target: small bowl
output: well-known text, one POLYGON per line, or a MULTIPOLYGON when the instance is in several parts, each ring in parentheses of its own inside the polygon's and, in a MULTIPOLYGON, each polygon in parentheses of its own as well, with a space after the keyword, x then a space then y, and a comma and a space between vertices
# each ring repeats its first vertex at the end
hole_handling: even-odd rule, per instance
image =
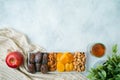
POLYGON ((88 53, 92 53, 90 54, 96 57, 100 57, 99 58, 104 56, 106 52, 106 46, 102 43, 92 43, 88 45, 88 53), (103 48, 103 52, 99 50, 102 50, 103 48), (101 54, 97 54, 97 52, 99 53, 101 54), (93 52, 93 50, 94 50, 94 51, 93 52), (95 51, 96 51, 96 52, 95 53, 95 51), (101 52, 103 53, 100 53, 101 52))

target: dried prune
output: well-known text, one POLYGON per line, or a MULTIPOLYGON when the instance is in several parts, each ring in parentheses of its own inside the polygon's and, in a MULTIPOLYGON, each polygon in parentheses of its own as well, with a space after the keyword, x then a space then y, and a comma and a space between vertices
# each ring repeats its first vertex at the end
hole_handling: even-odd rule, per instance
POLYGON ((47 64, 48 60, 48 55, 49 54, 45 53, 44 52, 42 60, 42 64, 47 64))
POLYGON ((30 64, 29 62, 28 67, 28 71, 31 73, 35 73, 35 65, 34 64, 30 64))
POLYGON ((48 68, 47 64, 42 64, 41 67, 41 72, 44 74, 48 72, 48 68))
POLYGON ((37 73, 38 72, 40 72, 41 64, 42 63, 36 63, 35 65, 37 73))
POLYGON ((30 64, 31 63, 35 63, 35 54, 31 53, 30 52, 29 59, 30 64))
POLYGON ((35 61, 36 63, 40 63, 42 59, 42 53, 38 52, 35 54, 35 61))

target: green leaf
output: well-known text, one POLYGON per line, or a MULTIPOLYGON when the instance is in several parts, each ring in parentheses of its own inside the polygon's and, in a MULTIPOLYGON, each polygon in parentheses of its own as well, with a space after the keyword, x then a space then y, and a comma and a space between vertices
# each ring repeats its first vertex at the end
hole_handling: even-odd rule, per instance
POLYGON ((120 80, 120 78, 115 78, 115 80, 120 80))
POLYGON ((113 44, 112 51, 113 53, 117 53, 118 50, 117 45, 116 43, 114 46, 113 44))
POLYGON ((114 70, 115 75, 116 74, 120 73, 120 67, 118 65, 114 70))
POLYGON ((106 77, 106 72, 103 70, 101 71, 104 77, 105 79, 106 77))
POLYGON ((119 61, 118 66, 120 69, 120 63, 119 61))
POLYGON ((119 61, 116 59, 118 58, 117 55, 113 55, 112 57, 115 62, 119 61))
POLYGON ((117 66, 117 64, 112 58, 111 61, 114 65, 115 66, 117 66))
POLYGON ((105 79, 101 72, 98 72, 98 74, 101 78, 103 80, 105 79))
POLYGON ((112 72, 112 65, 108 65, 107 67, 109 71, 110 69, 112 72))
POLYGON ((103 68, 103 66, 102 65, 98 65, 97 68, 98 70, 102 70, 103 68))
POLYGON ((120 80, 120 74, 118 74, 115 78, 115 80, 120 80))
POLYGON ((114 80, 114 78, 110 78, 107 80, 114 80))

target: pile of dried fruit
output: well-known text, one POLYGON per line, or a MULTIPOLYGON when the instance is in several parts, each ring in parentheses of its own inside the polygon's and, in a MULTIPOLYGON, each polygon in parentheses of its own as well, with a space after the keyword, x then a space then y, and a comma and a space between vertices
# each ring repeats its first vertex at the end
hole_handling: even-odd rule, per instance
POLYGON ((73 53, 67 52, 61 53, 63 52, 56 52, 58 53, 54 52, 50 53, 36 52, 38 53, 33 53, 29 55, 28 60, 28 68, 29 72, 33 73, 38 72, 47 73, 49 71, 55 71, 57 70, 58 72, 71 71, 76 71, 81 72, 85 70, 85 66, 86 58, 84 52, 83 53, 81 52, 77 52, 73 53))
POLYGON ((73 54, 69 52, 64 52, 66 53, 61 54, 63 53, 58 53, 57 56, 58 60, 57 61, 57 71, 59 72, 68 71, 72 71, 73 69, 73 54))
POLYGON ((48 71, 48 64, 47 66, 48 58, 48 54, 46 53, 36 52, 38 53, 30 53, 30 55, 28 57, 28 71, 31 73, 40 72, 41 71, 43 73, 47 73, 48 71))

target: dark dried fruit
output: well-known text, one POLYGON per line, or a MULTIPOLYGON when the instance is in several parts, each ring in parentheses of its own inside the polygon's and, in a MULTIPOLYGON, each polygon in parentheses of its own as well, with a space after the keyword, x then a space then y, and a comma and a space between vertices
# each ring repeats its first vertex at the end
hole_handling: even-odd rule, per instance
POLYGON ((40 63, 42 59, 42 53, 38 52, 35 54, 35 61, 36 63, 40 63))
POLYGON ((29 59, 30 64, 31 63, 35 63, 35 54, 31 53, 30 52, 29 59))
POLYGON ((42 64, 47 64, 48 60, 48 55, 49 54, 45 53, 44 52, 42 60, 42 64))
POLYGON ((31 73, 35 73, 35 65, 33 64, 28 64, 28 71, 31 73))
POLYGON ((40 72, 41 64, 40 63, 36 63, 35 65, 37 73, 38 72, 40 72))
POLYGON ((42 64, 41 67, 41 72, 44 74, 48 72, 48 66, 46 64, 42 64))

